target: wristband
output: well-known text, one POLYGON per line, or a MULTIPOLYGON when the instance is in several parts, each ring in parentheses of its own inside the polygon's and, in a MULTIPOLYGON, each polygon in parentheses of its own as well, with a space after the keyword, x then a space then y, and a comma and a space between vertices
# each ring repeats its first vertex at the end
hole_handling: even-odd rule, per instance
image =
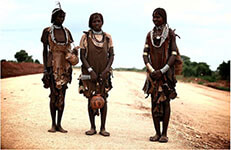
POLYGON ((89 66, 88 71, 89 73, 93 71, 94 70, 90 67, 89 66))
POLYGON ((146 65, 148 69, 150 72, 154 72, 155 70, 148 62, 146 65))
POLYGON ((160 68, 161 73, 163 74, 167 72, 170 67, 167 63, 161 70, 160 68))

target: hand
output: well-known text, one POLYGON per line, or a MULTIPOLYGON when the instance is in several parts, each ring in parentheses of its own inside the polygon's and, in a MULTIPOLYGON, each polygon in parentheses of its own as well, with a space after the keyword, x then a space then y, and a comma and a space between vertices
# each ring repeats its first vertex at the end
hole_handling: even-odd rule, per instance
POLYGON ((49 74, 47 70, 48 69, 44 69, 43 74, 45 75, 43 76, 48 76, 49 78, 49 74))
POLYGON ((107 75, 107 74, 109 71, 109 69, 105 69, 101 74, 101 77, 104 81, 106 79, 107 75))
POLYGON ((44 70, 44 73, 42 79, 44 86, 43 84, 44 88, 49 88, 50 86, 50 77, 48 72, 46 71, 48 70, 44 70))
POLYGON ((43 73, 49 72, 47 70, 47 67, 44 67, 43 73))
POLYGON ((74 53, 77 57, 78 53, 79 46, 75 46, 77 47, 74 47, 72 51, 73 53, 73 55, 74 53))
POLYGON ((158 79, 162 76, 162 72, 159 70, 157 70, 156 73, 156 78, 158 79))
POLYGON ((156 77, 155 73, 156 75, 156 71, 152 71, 154 72, 151 72, 150 77, 153 79, 151 80, 156 80, 155 76, 156 77))
POLYGON ((154 81, 155 80, 159 79, 162 75, 163 74, 159 71, 161 70, 156 70, 158 71, 154 71, 151 73, 151 77, 154 81))
POLYGON ((97 80, 97 76, 95 72, 94 71, 93 69, 90 73, 91 77, 92 82, 93 81, 96 81, 97 80))
POLYGON ((77 52, 80 47, 78 46, 77 46, 73 48, 73 50, 77 50, 77 52))

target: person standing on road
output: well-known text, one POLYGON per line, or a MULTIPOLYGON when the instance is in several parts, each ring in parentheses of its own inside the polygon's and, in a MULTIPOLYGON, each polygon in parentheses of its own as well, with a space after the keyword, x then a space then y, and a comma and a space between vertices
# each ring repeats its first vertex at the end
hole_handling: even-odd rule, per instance
POLYGON ((59 4, 59 8, 55 8, 52 12, 51 21, 52 25, 44 29, 41 37, 41 41, 43 44, 43 57, 44 71, 44 75, 42 79, 45 88, 50 88, 50 110, 52 122, 52 127, 47 132, 54 132, 58 131, 64 133, 68 130, 63 129, 61 125, 61 121, 64 109, 64 105, 65 95, 68 83, 71 83, 72 75, 72 65, 76 65, 78 62, 78 46, 71 50, 71 43, 73 43, 71 32, 66 28, 62 25, 64 21, 65 17, 65 12, 61 8, 60 2, 59 4), (58 110, 57 123, 56 122, 56 113, 58 110))
POLYGON ((101 125, 99 134, 103 136, 110 136, 110 133, 106 131, 105 127, 107 111, 107 101, 108 93, 112 87, 111 78, 112 72, 111 66, 113 62, 114 58, 114 52, 113 47, 112 40, 111 36, 107 33, 102 31, 102 26, 104 22, 102 14, 98 13, 92 13, 89 19, 89 26, 90 30, 84 33, 80 41, 80 58, 82 62, 81 70, 82 72, 79 79, 79 92, 83 94, 88 100, 88 110, 91 127, 92 128, 84 133, 87 135, 93 135, 97 133, 95 123, 95 115, 99 115, 99 110, 100 108, 101 121, 101 125), (84 78, 84 76, 88 76, 88 79, 84 78), (95 106, 97 105, 101 105, 101 107, 95 106), (98 100, 102 100, 99 103, 98 100))
POLYGON ((147 35, 145 44, 143 52, 143 59, 147 69, 147 78, 143 89, 146 94, 151 94, 151 109, 154 126, 156 132, 155 136, 151 136, 149 140, 151 141, 168 142, 167 132, 170 116, 170 99, 174 99, 177 95, 175 90, 176 82, 175 74, 180 74, 182 67, 182 63, 181 59, 176 43, 176 36, 177 36, 167 23, 167 16, 166 11, 162 8, 158 8, 153 11, 152 17, 153 16, 154 27, 147 35), (160 122, 163 121, 163 129, 161 133, 160 129, 160 122))

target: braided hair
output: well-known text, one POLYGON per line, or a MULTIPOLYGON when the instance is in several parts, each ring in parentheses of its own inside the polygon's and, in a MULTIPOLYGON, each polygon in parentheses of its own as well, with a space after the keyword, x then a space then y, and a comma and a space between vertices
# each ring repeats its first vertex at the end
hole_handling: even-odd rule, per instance
POLYGON ((65 14, 63 15, 67 14, 60 8, 56 8, 52 11, 51 22, 52 23, 54 23, 55 20, 59 14, 65 14))
POLYGON ((156 13, 162 17, 165 24, 167 24, 167 14, 165 10, 166 9, 160 8, 156 8, 153 12, 152 16, 154 16, 154 13, 156 13))

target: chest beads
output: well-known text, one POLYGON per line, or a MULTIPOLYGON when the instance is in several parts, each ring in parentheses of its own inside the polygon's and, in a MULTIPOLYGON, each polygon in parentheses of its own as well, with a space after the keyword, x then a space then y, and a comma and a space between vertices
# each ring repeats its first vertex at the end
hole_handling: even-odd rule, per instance
POLYGON ((98 43, 102 43, 104 40, 104 36, 102 31, 97 32, 93 30, 92 33, 92 37, 94 41, 98 43), (101 35, 102 37, 101 41, 100 39, 99 41, 96 37, 96 35, 101 35))
POLYGON ((150 32, 151 41, 153 46, 157 48, 161 47, 164 42, 165 41, 167 37, 169 32, 169 27, 167 23, 164 27, 159 27, 161 29, 162 28, 162 32, 160 36, 158 35, 153 35, 155 34, 154 29, 150 32), (158 44, 157 46, 154 42, 154 38, 158 40, 160 40, 159 46, 158 44))
POLYGON ((65 28, 66 27, 59 27, 55 25, 52 25, 51 28, 51 32, 50 30, 51 35, 51 39, 55 44, 60 45, 67 45, 68 43, 68 39, 69 41, 68 36, 68 34, 65 28), (63 29, 64 30, 65 38, 66 38, 66 42, 57 42, 54 35, 54 29, 63 29))

